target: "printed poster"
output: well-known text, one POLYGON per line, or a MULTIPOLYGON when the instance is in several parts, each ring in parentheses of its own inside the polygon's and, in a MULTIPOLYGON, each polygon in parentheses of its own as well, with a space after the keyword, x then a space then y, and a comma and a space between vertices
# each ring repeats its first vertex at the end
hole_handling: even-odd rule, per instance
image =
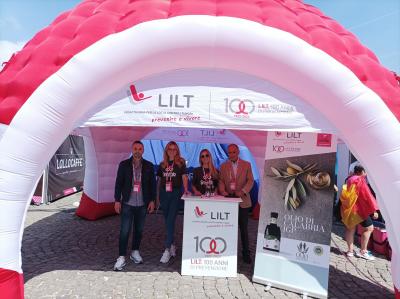
POLYGON ((238 220, 238 208, 240 199, 219 197, 213 197, 208 199, 195 196, 182 197, 185 201, 185 210, 182 253, 182 267, 181 271, 182 275, 225 277, 237 277, 237 242, 238 220))
POLYGON ((257 249, 253 281, 302 293, 321 298, 327 297, 328 284, 332 213, 334 194, 334 171, 336 155, 336 140, 331 134, 313 133, 278 132, 269 132, 268 137, 263 179, 261 190, 262 197, 257 242, 257 249))
POLYGON ((48 186, 48 200, 53 201, 65 196, 82 190, 85 170, 85 155, 83 138, 79 136, 69 135, 68 137, 58 149, 52 158, 49 163, 48 186))

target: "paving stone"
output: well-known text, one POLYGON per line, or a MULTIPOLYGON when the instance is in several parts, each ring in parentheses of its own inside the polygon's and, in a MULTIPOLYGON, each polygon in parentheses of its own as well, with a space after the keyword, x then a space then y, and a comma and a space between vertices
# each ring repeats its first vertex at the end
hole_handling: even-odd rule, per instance
MULTIPOLYGON (((104 218, 94 222, 81 219, 75 216, 72 203, 79 200, 80 195, 76 194, 62 199, 49 205, 33 206, 28 210, 22 244, 22 263, 25 281, 25 299, 52 298, 77 298, 81 299, 116 298, 245 298, 302 298, 299 294, 274 288, 265 293, 263 284, 252 283, 253 265, 247 265, 238 260, 238 277, 232 278, 180 276, 181 260, 181 247, 177 257, 168 265, 159 264, 159 260, 163 251, 163 244, 165 233, 163 215, 151 215, 147 217, 141 248, 141 254, 144 259, 144 264, 136 265, 128 259, 125 269, 120 272, 112 271, 118 252, 119 216, 104 218)), ((342 237, 344 230, 341 225, 333 225, 331 249, 328 298, 368 299, 373 298, 393 298, 393 286, 390 270, 390 263, 382 256, 378 256, 374 262, 367 261, 356 258, 348 258, 340 252, 346 251, 346 245, 342 237)), ((256 244, 257 222, 249 218, 250 249, 254 252, 256 244)), ((177 219, 176 234, 176 243, 181 245, 183 216, 179 215, 177 219)))

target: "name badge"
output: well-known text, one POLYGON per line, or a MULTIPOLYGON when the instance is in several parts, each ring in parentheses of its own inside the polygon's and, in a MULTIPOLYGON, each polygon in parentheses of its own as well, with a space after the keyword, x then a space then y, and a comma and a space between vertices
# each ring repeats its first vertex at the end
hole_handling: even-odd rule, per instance
POLYGON ((166 192, 172 192, 172 182, 166 182, 166 192))
POLYGON ((234 182, 230 182, 230 189, 233 191, 237 190, 236 189, 236 183, 234 182))
POLYGON ((134 182, 133 191, 136 192, 140 192, 140 188, 141 186, 140 182, 134 182))

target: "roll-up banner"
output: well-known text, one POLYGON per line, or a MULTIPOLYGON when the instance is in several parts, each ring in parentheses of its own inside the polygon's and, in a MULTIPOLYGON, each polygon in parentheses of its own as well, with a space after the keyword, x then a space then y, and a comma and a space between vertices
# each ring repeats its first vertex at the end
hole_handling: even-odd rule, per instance
POLYGON ((334 173, 336 154, 336 138, 330 134, 316 133, 270 132, 268 134, 263 179, 261 190, 261 205, 257 241, 257 248, 253 281, 280 288, 301 293, 320 298, 326 298, 328 290, 329 264, 331 232, 332 211, 334 198, 334 173))
POLYGON ((81 190, 83 186, 85 165, 84 145, 83 138, 79 136, 70 135, 58 149, 52 158, 49 163, 48 188, 47 196, 49 201, 53 201, 62 197, 81 190))

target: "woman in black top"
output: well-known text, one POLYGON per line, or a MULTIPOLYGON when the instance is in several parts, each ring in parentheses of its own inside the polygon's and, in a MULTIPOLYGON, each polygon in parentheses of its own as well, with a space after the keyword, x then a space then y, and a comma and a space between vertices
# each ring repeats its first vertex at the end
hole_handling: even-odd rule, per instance
POLYGON ((214 166, 211 154, 207 149, 203 149, 200 153, 199 158, 200 167, 195 168, 193 171, 192 189, 195 195, 199 196, 204 194, 209 195, 217 191, 218 184, 219 174, 218 170, 214 166))
POLYGON ((166 146, 164 150, 163 159, 159 166, 157 174, 158 180, 158 199, 164 216, 167 233, 165 244, 165 250, 160 260, 161 263, 167 263, 170 259, 176 255, 176 247, 174 244, 174 238, 175 222, 179 205, 179 201, 182 195, 182 187, 185 194, 189 194, 188 189, 188 180, 185 160, 181 157, 179 148, 175 141, 171 141, 166 146))

